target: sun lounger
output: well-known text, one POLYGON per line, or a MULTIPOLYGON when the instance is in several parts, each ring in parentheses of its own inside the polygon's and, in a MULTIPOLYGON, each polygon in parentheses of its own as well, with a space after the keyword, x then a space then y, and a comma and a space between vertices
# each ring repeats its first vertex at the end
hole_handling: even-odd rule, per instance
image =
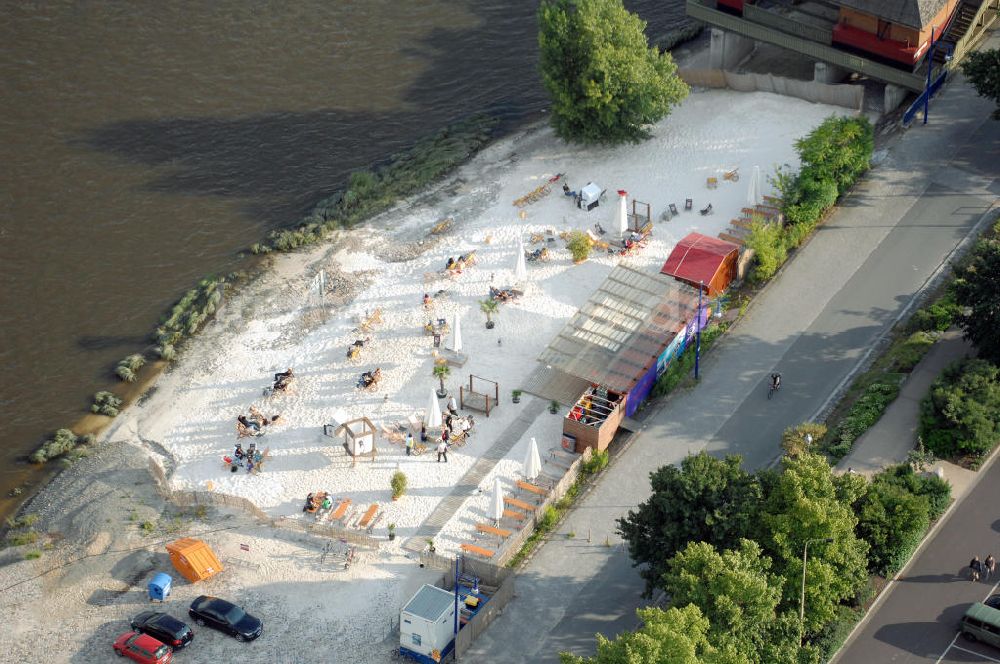
POLYGON ((494 555, 495 551, 467 543, 461 543, 461 550, 478 555, 486 558, 490 558, 494 555))
POLYGON ((340 521, 344 519, 352 503, 351 499, 342 499, 338 505, 334 508, 333 508, 328 516, 328 521, 340 521))
POLYGON ((516 481, 516 486, 520 489, 526 490, 539 496, 544 496, 548 495, 548 491, 543 488, 527 482, 520 480, 516 481))
POLYGON ((366 528, 371 522, 378 510, 378 503, 371 505, 359 521, 358 526, 362 528, 366 528))
POLYGON ((688 198, 686 199, 685 200, 685 205, 684 210, 688 211, 693 209, 693 199, 688 198))
POLYGON ((512 533, 512 531, 496 527, 481 523, 477 523, 476 526, 477 531, 488 534, 496 535, 504 538, 509 537, 512 533))
POLYGON ((514 507, 530 513, 535 511, 535 506, 518 499, 507 496, 505 496, 504 499, 505 504, 510 505, 514 507))
POLYGON ((506 517, 511 518, 518 521, 522 521, 526 519, 526 515, 524 513, 513 510, 505 509, 503 512, 503 516, 506 517))

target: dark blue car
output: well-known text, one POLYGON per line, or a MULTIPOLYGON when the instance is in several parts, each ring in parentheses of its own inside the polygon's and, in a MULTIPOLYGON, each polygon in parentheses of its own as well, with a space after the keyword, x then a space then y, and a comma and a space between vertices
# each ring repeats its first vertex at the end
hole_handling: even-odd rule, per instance
POLYGON ((261 636, 263 624, 261 620, 245 612, 241 607, 219 598, 208 596, 200 596, 193 601, 189 609, 189 614, 199 626, 207 626, 233 636, 239 641, 251 641, 261 636))

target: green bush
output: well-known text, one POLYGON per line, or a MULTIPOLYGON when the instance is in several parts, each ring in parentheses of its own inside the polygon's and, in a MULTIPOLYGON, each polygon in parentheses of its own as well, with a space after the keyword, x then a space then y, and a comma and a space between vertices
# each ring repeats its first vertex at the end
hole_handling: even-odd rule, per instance
POLYGON ((573 261, 577 263, 585 261, 589 257, 592 245, 588 236, 580 230, 572 231, 566 245, 571 254, 573 261))
POLYGON ((836 183, 831 180, 820 180, 815 173, 807 174, 803 173, 796 181, 795 189, 792 202, 784 208, 786 218, 789 223, 796 226, 802 225, 811 229, 818 223, 825 211, 834 205, 838 197, 838 191, 836 183))
POLYGON ((402 471, 395 471, 390 480, 390 485, 393 499, 397 499, 403 495, 407 487, 407 477, 402 471))
POLYGON ((796 456, 810 451, 810 444, 807 443, 806 436, 811 436, 811 444, 816 445, 827 433, 827 426, 821 423, 805 422, 795 426, 789 427, 783 432, 781 444, 782 448, 787 455, 796 456))
POLYGON ((854 441, 878 421, 887 406, 899 395, 899 378, 890 376, 883 378, 867 387, 860 398, 856 401, 847 414, 838 424, 834 443, 829 449, 830 455, 838 458, 844 456, 849 452, 854 441))
POLYGON ((78 437, 70 429, 60 429, 55 433, 53 438, 45 442, 30 456, 30 460, 34 463, 44 463, 49 460, 65 454, 69 452, 79 445, 92 443, 94 439, 92 435, 78 437))
POLYGON ((606 468, 609 462, 610 456, 608 450, 599 451, 593 450, 590 458, 581 464, 581 473, 586 476, 594 475, 606 468))
POLYGON ((818 648, 822 654, 821 661, 825 662, 830 661, 846 640, 864 614, 860 611, 840 604, 836 609, 834 619, 825 625, 812 639, 812 644, 818 648))
MULTIPOLYGON (((663 396, 674 390, 693 370, 695 361, 694 338, 692 338, 680 357, 673 359, 664 372, 657 380, 651 392, 653 397, 663 396)), ((702 352, 707 351, 718 337, 724 332, 725 328, 721 325, 710 325, 701 332, 701 342, 702 352)))
POLYGON ((917 310, 911 318, 908 324, 908 329, 914 331, 936 331, 941 332, 946 330, 957 321, 961 311, 953 293, 950 290, 930 304, 917 310))
POLYGON ((888 576, 898 570, 908 559, 930 525, 930 509, 927 497, 915 493, 906 478, 899 475, 900 471, 913 475, 912 470, 908 465, 881 473, 874 478, 857 510, 858 522, 856 529, 858 537, 869 543, 868 568, 871 573, 888 576))
POLYGON ((895 342, 889 349, 885 355, 886 371, 897 373, 909 373, 920 361, 937 340, 935 334, 925 331, 916 331, 903 340, 895 342))
POLYGON ((946 369, 932 386, 928 395, 921 403, 920 435, 929 451, 942 458, 966 455, 976 458, 983 458, 995 447, 1000 436, 1000 368, 985 360, 973 359, 957 363, 946 369))
POLYGON ((133 354, 119 361, 116 369, 116 373, 120 379, 126 382, 134 382, 137 378, 137 372, 145 363, 145 358, 140 354, 133 354))
POLYGON ((104 415, 110 417, 115 417, 119 414, 123 401, 112 393, 105 391, 99 391, 94 396, 94 402, 91 407, 91 412, 104 415))
POLYGON ((802 164, 800 182, 833 183, 836 187, 839 195, 848 190, 860 176, 868 170, 874 149, 874 130, 867 117, 844 117, 830 116, 806 137, 797 141, 795 145, 802 164))
POLYGON ((766 281, 774 275, 787 258, 787 251, 780 225, 775 223, 766 223, 758 219, 753 221, 749 235, 746 240, 746 246, 754 251, 754 264, 752 276, 752 280, 759 283, 766 281))

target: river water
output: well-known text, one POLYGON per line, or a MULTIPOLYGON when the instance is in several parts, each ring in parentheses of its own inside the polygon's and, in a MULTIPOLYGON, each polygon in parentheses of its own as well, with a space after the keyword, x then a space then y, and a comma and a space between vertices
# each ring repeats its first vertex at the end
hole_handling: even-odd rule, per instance
MULTIPOLYGON (((547 103, 537 73, 537 3, 490 0, 303 0, 289 4, 252 1, 133 0, 129 2, 49 0, 42 2, 0 2, 5 20, 0 25, 0 351, 3 434, 0 445, 0 516, 16 507, 18 500, 6 497, 14 487, 36 485, 43 477, 22 460, 52 430, 74 424, 90 405, 93 393, 117 384, 111 372, 119 359, 146 347, 153 328, 167 308, 202 277, 246 266, 238 253, 276 227, 291 225, 320 199, 342 186, 348 173, 382 159, 447 124, 482 109, 500 114, 507 130, 539 117, 547 103)), ((649 23, 647 34, 656 37, 677 26, 684 16, 682 0, 639 0, 625 4, 649 23)))

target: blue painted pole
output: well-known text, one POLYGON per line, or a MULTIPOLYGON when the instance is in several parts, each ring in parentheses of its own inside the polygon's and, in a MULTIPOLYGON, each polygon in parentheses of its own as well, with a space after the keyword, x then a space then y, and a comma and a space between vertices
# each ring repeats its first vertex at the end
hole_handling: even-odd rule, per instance
POLYGON ((936 28, 932 25, 930 40, 930 44, 928 56, 927 77, 924 106, 923 123, 925 125, 927 124, 929 109, 929 101, 931 94, 933 59, 935 45, 934 34, 936 28))
POLYGON ((459 559, 456 555, 455 562, 455 583, 454 587, 455 595, 455 612, 453 633, 457 637, 459 622, 459 559))
POLYGON ((701 327, 702 293, 704 284, 702 280, 699 286, 699 293, 698 308, 696 312, 696 323, 697 327, 696 340, 695 371, 695 375, 696 381, 699 377, 700 342, 701 327))

